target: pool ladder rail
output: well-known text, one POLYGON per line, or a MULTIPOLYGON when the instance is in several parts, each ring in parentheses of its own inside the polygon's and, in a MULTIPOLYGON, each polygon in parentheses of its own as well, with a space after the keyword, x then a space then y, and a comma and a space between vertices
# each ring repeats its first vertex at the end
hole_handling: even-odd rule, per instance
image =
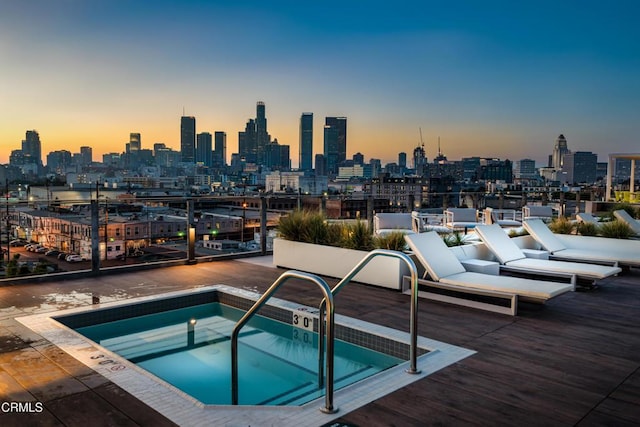
POLYGON ((238 339, 240 330, 280 287, 283 283, 292 278, 302 279, 316 284, 321 290, 324 296, 320 304, 318 328, 318 345, 319 349, 318 384, 321 389, 324 382, 324 370, 326 362, 325 406, 320 409, 326 413, 335 413, 338 409, 333 406, 334 376, 334 343, 335 315, 334 296, 348 283, 375 257, 382 256, 397 258, 405 262, 410 270, 411 278, 410 338, 410 367, 405 371, 410 374, 417 374, 421 372, 417 368, 417 314, 418 292, 418 273, 414 262, 409 256, 401 252, 382 249, 377 249, 369 252, 332 290, 323 279, 314 274, 293 270, 283 273, 245 314, 237 323, 232 333, 231 345, 232 365, 232 405, 238 405, 238 339), (326 360, 325 355, 325 337, 326 339, 326 360))

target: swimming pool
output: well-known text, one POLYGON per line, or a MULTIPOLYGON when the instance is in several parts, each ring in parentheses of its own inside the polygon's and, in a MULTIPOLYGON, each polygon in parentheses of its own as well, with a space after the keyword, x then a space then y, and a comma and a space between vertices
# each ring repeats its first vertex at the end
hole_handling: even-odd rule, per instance
MULTIPOLYGON (((245 311, 216 302, 75 328, 77 332, 187 393, 204 404, 221 405, 231 404, 230 339, 232 330, 245 311)), ((318 334, 308 329, 262 316, 255 316, 241 332, 239 342, 239 405, 301 405, 324 395, 324 389, 318 377, 318 334)), ((335 343, 335 390, 339 389, 403 362, 403 359, 338 339, 335 343)))
MULTIPOLYGON (((163 312, 179 313, 183 309, 197 308, 212 311, 213 307, 203 308, 210 304, 220 304, 221 310, 246 312, 261 295, 251 291, 224 285, 215 285, 195 289, 65 310, 52 313, 42 313, 15 319, 104 377, 179 425, 248 425, 315 426, 324 424, 396 390, 424 378, 434 372, 473 354, 471 350, 419 336, 417 367, 420 371, 418 375, 407 374, 410 337, 408 333, 336 314, 336 326, 334 336, 338 342, 373 351, 376 357, 396 359, 399 363, 343 387, 335 392, 334 400, 339 412, 331 414, 321 412, 322 397, 294 406, 274 402, 267 405, 244 405, 208 404, 173 385, 170 378, 163 379, 132 362, 105 346, 113 337, 96 338, 100 343, 87 338, 76 331, 94 325, 107 324, 141 316, 153 324, 155 314, 163 312)), ((309 351, 316 357, 317 308, 273 298, 260 309, 258 322, 274 322, 281 324, 268 341, 279 343, 288 342, 282 348, 290 350, 283 359, 289 360, 291 352, 302 353, 309 351), (291 324, 306 318, 314 331, 292 328, 291 324), (305 344, 300 347, 293 347, 297 340, 305 344)), ((196 320, 192 344, 215 339, 199 329, 207 323, 202 315, 189 313, 196 320)), ((175 325, 176 340, 180 345, 189 344, 189 330, 184 316, 175 325)), ((261 351, 264 343, 252 344, 251 339, 258 338, 261 333, 247 333, 248 341, 240 345, 239 356, 249 351, 249 344, 261 351)), ((175 372, 191 370, 191 362, 176 362, 180 367, 175 372)), ((230 361, 220 362, 220 369, 230 369, 230 361)), ((242 331, 240 335, 257 328, 251 323, 242 331)), ((124 336, 142 332, 130 329, 124 336)), ((133 359, 139 356, 144 359, 144 352, 133 354, 133 359)), ((244 387, 240 384, 240 397, 244 387)), ((205 358, 213 358, 208 353, 205 358)))

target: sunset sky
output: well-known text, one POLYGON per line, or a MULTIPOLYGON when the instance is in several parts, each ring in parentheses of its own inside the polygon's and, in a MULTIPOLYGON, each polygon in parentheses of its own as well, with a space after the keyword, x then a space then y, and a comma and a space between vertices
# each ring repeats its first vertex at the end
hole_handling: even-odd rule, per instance
POLYGON ((372 157, 395 162, 399 151, 410 153, 419 142, 421 127, 429 160, 436 156, 438 136, 449 160, 470 156, 536 159, 542 166, 560 132, 567 137, 569 149, 596 152, 602 162, 610 152, 640 152, 640 25, 640 2, 634 0, 598 1, 383 1, 374 0, 272 1, 236 0, 230 1, 19 0, 2 2, 0 9, 0 163, 7 163, 11 149, 19 149, 26 130, 35 129, 40 133, 43 154, 62 148, 76 153, 83 144, 94 147, 94 160, 101 161, 103 152, 122 152, 131 132, 141 132, 143 149, 161 141, 178 150, 181 112, 197 117, 197 132, 227 131, 228 153, 237 152, 238 135, 249 118, 255 117, 255 102, 265 101, 269 133, 281 143, 290 145, 293 167, 298 164, 299 119, 302 112, 314 112, 314 152, 322 152, 324 116, 348 117, 347 157, 361 151, 367 161, 372 157))

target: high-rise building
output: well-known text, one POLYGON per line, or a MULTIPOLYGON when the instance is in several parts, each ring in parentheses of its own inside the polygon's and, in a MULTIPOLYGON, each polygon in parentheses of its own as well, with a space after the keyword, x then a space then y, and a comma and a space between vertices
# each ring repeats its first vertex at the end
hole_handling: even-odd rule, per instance
POLYGON ((47 168, 50 173, 54 173, 60 175, 65 175, 67 167, 71 166, 72 154, 67 150, 61 150, 57 151, 53 151, 47 154, 47 168))
POLYGON ((226 132, 216 131, 214 134, 214 159, 213 159, 215 167, 222 167, 226 166, 227 149, 226 146, 226 132))
MULTIPOLYGON (((337 174, 339 165, 338 158, 338 129, 329 125, 325 125, 324 130, 324 148, 325 172, 328 174, 337 174)), ((316 163, 316 168, 318 167, 316 163)))
POLYGON ((239 132, 238 137, 239 149, 239 153, 240 157, 245 159, 245 162, 252 163, 257 163, 257 149, 256 130, 255 119, 249 119, 245 127, 244 131, 239 132))
POLYGON ((286 171, 290 170, 290 147, 287 145, 280 145, 275 138, 274 141, 265 147, 265 165, 272 170, 277 170, 286 171))
POLYGON ((515 162, 514 175, 516 179, 535 179, 538 175, 537 169, 535 164, 535 160, 529 159, 522 159, 515 162))
POLYGON ((358 152, 353 155, 352 160, 354 165, 364 165, 364 156, 362 153, 358 152))
POLYGON ((212 135, 208 132, 204 132, 197 134, 196 159, 196 163, 200 163, 208 167, 212 167, 213 165, 212 135))
POLYGON ((129 152, 135 151, 139 151, 141 148, 141 134, 139 133, 130 133, 129 148, 129 152))
POLYGON ((405 152, 400 152, 398 155, 398 166, 403 169, 406 169, 407 165, 407 153, 405 152))
POLYGON ((560 134, 557 139, 554 148, 552 156, 552 162, 551 167, 557 169, 561 169, 563 165, 563 159, 565 155, 570 152, 567 145, 567 141, 564 135, 560 134))
POLYGON ((270 135, 268 133, 267 129, 266 108, 264 102, 258 100, 256 107, 256 118, 255 122, 256 128, 256 163, 262 166, 265 162, 265 153, 267 146, 271 141, 270 135))
POLYGON ((27 130, 25 140, 22 141, 22 151, 25 158, 25 163, 35 163, 38 167, 42 165, 41 144, 38 132, 35 130, 27 130))
POLYGON ((181 161, 187 163, 195 163, 196 132, 196 121, 195 117, 189 116, 182 116, 181 119, 181 161))
POLYGON ((415 147, 413 151, 413 167, 417 176, 422 176, 426 174, 427 164, 427 159, 425 153, 424 144, 415 147))
POLYGON ((80 153, 82 161, 82 165, 90 165, 92 162, 92 147, 88 146, 81 146, 80 149, 80 153))
MULTIPOLYGON (((330 169, 328 172, 337 173, 337 166, 346 160, 347 132, 347 117, 326 117, 325 122, 325 138, 327 134, 326 128, 328 127, 332 130, 328 133, 336 141, 329 141, 329 145, 335 146, 335 171, 330 169)), ((325 158, 330 154, 326 151, 327 145, 327 141, 325 141, 325 158)), ((327 161, 333 160, 328 158, 327 161)))
POLYGON ((582 183, 592 184, 595 183, 597 174, 597 155, 591 152, 575 151, 577 152, 568 152, 563 157, 564 160, 560 180, 562 184, 567 183, 567 184, 582 183))
POLYGON ((302 113, 300 120, 299 162, 299 170, 304 171, 310 171, 314 168, 312 167, 313 155, 313 113, 302 113))

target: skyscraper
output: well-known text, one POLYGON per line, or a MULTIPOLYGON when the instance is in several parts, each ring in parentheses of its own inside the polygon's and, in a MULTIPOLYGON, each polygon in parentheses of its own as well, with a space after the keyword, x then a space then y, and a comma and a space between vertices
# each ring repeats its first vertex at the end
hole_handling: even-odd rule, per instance
POLYGON ((80 152, 82 160, 82 164, 84 165, 88 165, 92 163, 92 147, 88 146, 81 146, 80 148, 80 152))
POLYGON ((551 167, 557 169, 561 169, 563 165, 563 159, 565 155, 570 152, 567 145, 567 141, 563 134, 560 134, 556 141, 553 152, 552 157, 552 162, 551 167))
POLYGON ((197 135, 196 158, 196 163, 201 163, 205 166, 210 167, 214 166, 213 165, 212 135, 208 132, 202 132, 197 135))
POLYGON ((216 131, 214 134, 215 145, 214 152, 214 167, 224 167, 226 164, 226 155, 227 157, 226 148, 226 132, 216 131))
POLYGON ((41 143, 38 132, 35 130, 27 130, 25 140, 22 141, 22 152, 25 159, 25 163, 31 163, 35 164, 39 167, 42 166, 41 143))
POLYGON ((244 158, 246 162, 251 163, 257 163, 257 151, 256 130, 255 119, 249 119, 245 127, 244 131, 239 132, 238 136, 239 148, 239 155, 244 158))
POLYGON ((256 108, 256 118, 255 122, 256 126, 256 163, 260 165, 265 164, 265 153, 267 146, 271 141, 270 137, 267 130, 266 108, 264 102, 258 101, 256 108))
POLYGON ((141 148, 141 134, 139 133, 130 133, 129 150, 132 151, 139 151, 141 148))
POLYGON ((302 113, 300 121, 299 162, 299 170, 304 171, 311 171, 313 168, 312 164, 313 158, 313 113, 302 113))
MULTIPOLYGON (((327 126, 336 131, 335 132, 335 172, 337 172, 337 166, 346 160, 347 132, 347 117, 326 117, 325 122, 325 130, 327 126)), ((328 154, 326 150, 327 144, 325 140, 325 157, 328 154)), ((333 135, 334 131, 329 132, 329 134, 333 135)), ((330 168, 328 172, 333 172, 330 168)), ((326 129, 324 134, 327 135, 326 129)))
POLYGON ((187 163, 195 163, 196 132, 196 121, 195 117, 189 116, 181 116, 181 161, 187 163))
MULTIPOLYGON (((338 129, 328 125, 324 125, 324 158, 326 166, 324 171, 328 174, 337 174, 338 170, 338 129)), ((316 168, 318 167, 316 164, 316 168)))

